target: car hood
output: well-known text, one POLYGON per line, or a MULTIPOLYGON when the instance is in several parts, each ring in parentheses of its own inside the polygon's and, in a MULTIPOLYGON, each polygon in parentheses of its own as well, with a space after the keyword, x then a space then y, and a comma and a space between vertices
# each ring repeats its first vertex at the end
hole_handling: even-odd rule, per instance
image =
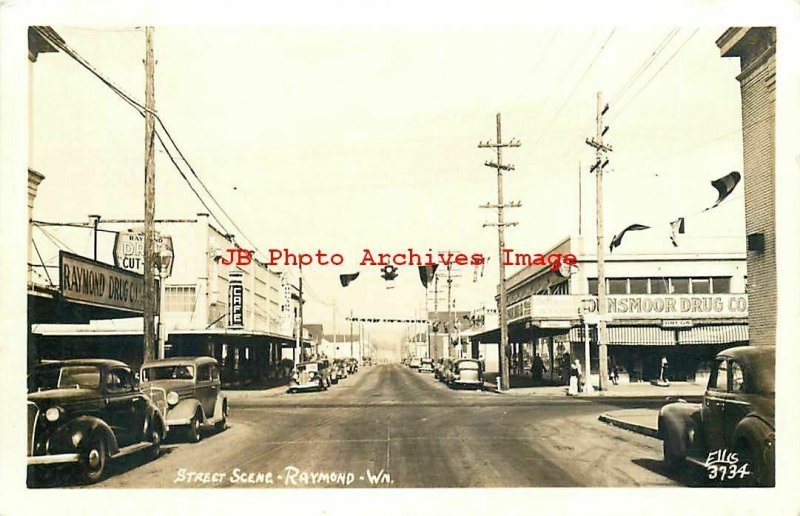
POLYGON ((58 403, 68 403, 71 401, 78 401, 98 397, 97 391, 90 389, 69 388, 67 389, 55 389, 30 393, 28 395, 28 401, 35 402, 38 406, 41 402, 58 403))

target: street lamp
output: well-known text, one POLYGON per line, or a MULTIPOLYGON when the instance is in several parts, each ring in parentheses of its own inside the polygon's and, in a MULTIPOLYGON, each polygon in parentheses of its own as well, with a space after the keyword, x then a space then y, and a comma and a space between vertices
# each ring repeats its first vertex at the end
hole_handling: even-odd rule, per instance
POLYGON ((165 351, 166 329, 163 319, 165 298, 165 280, 169 275, 173 257, 172 253, 162 243, 158 256, 157 264, 159 275, 159 280, 160 290, 158 312, 159 319, 158 338, 158 358, 161 359, 165 358, 165 351))

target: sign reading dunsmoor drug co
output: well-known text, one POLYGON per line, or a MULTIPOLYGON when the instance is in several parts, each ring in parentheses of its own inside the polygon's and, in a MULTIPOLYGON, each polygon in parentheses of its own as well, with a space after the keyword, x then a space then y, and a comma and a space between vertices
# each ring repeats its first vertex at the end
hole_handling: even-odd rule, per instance
POLYGON ((227 325, 229 329, 242 329, 244 325, 243 323, 244 309, 243 311, 244 294, 242 282, 242 273, 237 271, 231 271, 229 274, 228 297, 228 323, 227 325))
POLYGON ((59 260, 60 291, 63 298, 86 304, 103 307, 142 312, 144 300, 144 276, 121 269, 74 254, 60 251, 59 260))
MULTIPOLYGON (((748 317, 748 299, 746 294, 703 294, 687 295, 615 295, 607 296, 607 313, 616 319, 625 318, 635 318, 644 316, 686 318, 708 318, 731 317, 737 318, 748 317)), ((588 313, 597 311, 597 299, 592 299, 586 302, 588 313)))

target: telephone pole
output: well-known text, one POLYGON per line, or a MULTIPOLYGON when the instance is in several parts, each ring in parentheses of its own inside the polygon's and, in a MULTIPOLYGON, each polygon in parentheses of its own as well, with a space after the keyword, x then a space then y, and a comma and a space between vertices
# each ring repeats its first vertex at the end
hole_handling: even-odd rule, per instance
POLYGON ((153 28, 148 26, 145 30, 146 49, 145 58, 145 71, 146 75, 145 90, 145 169, 144 188, 145 192, 144 215, 144 289, 143 326, 144 349, 143 360, 156 359, 155 304, 156 306, 154 229, 155 197, 155 180, 154 143, 155 121, 153 37, 153 28))
MULTIPOLYGON (((602 97, 602 92, 597 92, 596 122, 596 136, 592 140, 586 139, 586 143, 595 149, 596 159, 590 171, 596 173, 596 212, 598 300, 598 319, 597 335, 599 355, 599 391, 607 390, 608 376, 606 333, 606 319, 607 315, 605 273, 604 268, 604 246, 603 219, 603 199, 602 180, 604 169, 608 164, 606 153, 613 150, 610 145, 604 144, 603 137, 609 128, 603 124, 603 117, 610 107, 606 104, 603 108, 602 97)), ((586 356, 587 370, 590 357, 586 356)), ((589 376, 585 380, 589 383, 589 376)))
POLYGON ((505 279, 505 268, 503 256, 503 251, 505 247, 505 239, 504 230, 506 226, 516 226, 516 222, 510 223, 504 222, 504 207, 521 207, 521 202, 512 202, 504 205, 503 196, 503 171, 515 170, 514 165, 504 165, 502 161, 502 150, 506 147, 518 147, 522 144, 517 140, 512 138, 509 142, 503 143, 501 133, 501 115, 497 112, 496 119, 496 143, 488 141, 479 143, 478 148, 496 148, 496 162, 485 161, 485 166, 497 169, 497 204, 493 205, 488 203, 480 208, 496 208, 498 217, 496 224, 485 223, 482 227, 493 226, 498 227, 498 248, 500 293, 499 320, 501 332, 501 339, 499 352, 501 380, 500 388, 507 391, 510 387, 509 366, 509 351, 507 317, 507 295, 505 279))
POLYGON ((302 265, 299 265, 299 314, 299 318, 300 350, 300 357, 301 361, 305 361, 305 351, 303 339, 303 306, 304 302, 303 295, 303 284, 302 269, 302 265))

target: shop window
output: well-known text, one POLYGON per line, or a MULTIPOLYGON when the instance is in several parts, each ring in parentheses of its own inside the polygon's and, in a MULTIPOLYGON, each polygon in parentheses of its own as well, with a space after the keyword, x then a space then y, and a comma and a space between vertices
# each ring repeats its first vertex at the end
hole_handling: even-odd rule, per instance
POLYGON ((659 278, 650 278, 650 294, 666 294, 670 293, 669 284, 669 279, 661 277, 659 278))
POLYGON ((627 294, 627 279, 616 278, 608 279, 608 294, 613 295, 627 294))
POLYGON ((693 278, 690 280, 691 288, 691 293, 696 294, 711 294, 711 283, 709 278, 693 278))
POLYGON ((711 279, 712 283, 712 292, 716 294, 725 293, 731 293, 731 277, 717 277, 711 279))
POLYGON ((591 278, 589 279, 588 280, 588 291, 590 295, 598 295, 598 280, 595 278, 591 278))
POLYGON ((689 294, 689 278, 670 278, 671 288, 671 293, 678 294, 689 294))
POLYGON ((645 278, 631 278, 629 281, 630 290, 630 294, 648 294, 648 280, 645 278))
POLYGON ((184 285, 182 286, 169 286, 165 287, 165 312, 193 312, 196 298, 194 285, 184 285))

